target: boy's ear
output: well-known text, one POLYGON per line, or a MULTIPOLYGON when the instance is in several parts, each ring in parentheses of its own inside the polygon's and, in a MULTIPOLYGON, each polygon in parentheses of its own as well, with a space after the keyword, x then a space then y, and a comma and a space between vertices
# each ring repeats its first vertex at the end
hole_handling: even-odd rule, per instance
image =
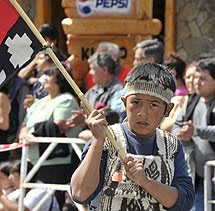
POLYGON ((125 97, 121 97, 121 99, 125 107, 126 107, 126 98, 125 97))
POLYGON ((165 117, 168 117, 170 113, 174 106, 174 103, 169 103, 166 108, 166 110, 164 114, 165 117))

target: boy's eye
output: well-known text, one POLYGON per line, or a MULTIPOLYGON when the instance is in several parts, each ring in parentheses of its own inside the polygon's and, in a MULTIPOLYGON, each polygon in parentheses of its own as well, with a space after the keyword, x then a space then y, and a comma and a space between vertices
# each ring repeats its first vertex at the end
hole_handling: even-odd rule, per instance
POLYGON ((131 103, 135 105, 138 105, 139 103, 139 101, 132 101, 131 103))
POLYGON ((153 103, 150 103, 150 106, 153 107, 158 107, 158 105, 153 103))

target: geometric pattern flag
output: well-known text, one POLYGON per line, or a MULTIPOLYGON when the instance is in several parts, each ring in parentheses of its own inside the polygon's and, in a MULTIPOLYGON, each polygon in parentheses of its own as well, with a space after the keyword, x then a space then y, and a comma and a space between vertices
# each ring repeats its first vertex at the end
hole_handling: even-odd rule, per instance
POLYGON ((0 0, 0 87, 13 76, 23 67, 29 63, 35 56, 38 52, 42 50, 42 45, 28 26, 17 11, 9 1, 10 0, 0 0))

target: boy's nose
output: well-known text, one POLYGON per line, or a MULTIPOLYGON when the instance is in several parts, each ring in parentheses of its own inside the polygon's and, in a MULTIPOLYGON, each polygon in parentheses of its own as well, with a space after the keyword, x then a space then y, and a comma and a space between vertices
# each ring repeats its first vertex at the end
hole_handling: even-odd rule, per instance
POLYGON ((139 116, 146 116, 148 113, 148 111, 146 107, 142 107, 138 113, 139 116))

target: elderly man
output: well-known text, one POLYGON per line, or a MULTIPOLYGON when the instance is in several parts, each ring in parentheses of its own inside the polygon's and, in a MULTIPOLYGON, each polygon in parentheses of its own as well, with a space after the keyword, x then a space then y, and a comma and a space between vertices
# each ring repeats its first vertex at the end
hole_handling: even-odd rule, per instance
MULTIPOLYGON (((90 69, 89 73, 90 73, 92 77, 92 81, 96 84, 94 86, 87 91, 85 95, 90 104, 96 109, 99 109, 106 106, 106 107, 110 107, 115 92, 116 92, 123 89, 123 85, 119 82, 116 76, 118 72, 117 70, 119 69, 119 65, 113 57, 109 54, 105 52, 96 52, 96 53, 92 55, 88 61, 90 65, 90 69)), ((85 128, 85 124, 84 122, 85 118, 83 113, 79 111, 72 111, 73 115, 71 119, 67 120, 66 125, 68 128, 78 124, 85 128)), ((85 133, 82 133, 83 136, 79 136, 84 139, 85 139, 85 133)))
POLYGON ((133 65, 135 66, 146 63, 160 63, 160 65, 163 61, 163 44, 157 39, 154 39, 150 40, 145 40, 137 44, 133 49, 135 53, 135 55, 133 65))
POLYGON ((94 108, 96 108, 100 105, 102 104, 105 106, 110 106, 112 98, 115 92, 122 89, 123 87, 122 85, 115 76, 116 76, 119 65, 111 55, 107 53, 100 52, 96 52, 89 60, 90 64, 90 70, 89 72, 92 77, 92 79, 95 84, 92 88, 87 91, 86 96, 86 97, 94 108))
MULTIPOLYGON (((128 73, 131 69, 131 68, 125 66, 121 66, 120 63, 121 56, 120 51, 120 49, 118 45, 114 43, 104 41, 106 42, 103 42, 99 43, 98 48, 97 46, 96 52, 101 52, 106 53, 112 56, 112 57, 115 61, 115 62, 119 64, 117 67, 115 75, 116 75, 119 80, 123 85, 124 81, 124 80, 128 73)), ((85 81, 86 89, 87 90, 88 90, 94 85, 95 85, 92 80, 92 77, 89 71, 86 77, 86 83, 85 81)), ((88 61, 90 64, 91 62, 92 57, 90 57, 88 61)))

